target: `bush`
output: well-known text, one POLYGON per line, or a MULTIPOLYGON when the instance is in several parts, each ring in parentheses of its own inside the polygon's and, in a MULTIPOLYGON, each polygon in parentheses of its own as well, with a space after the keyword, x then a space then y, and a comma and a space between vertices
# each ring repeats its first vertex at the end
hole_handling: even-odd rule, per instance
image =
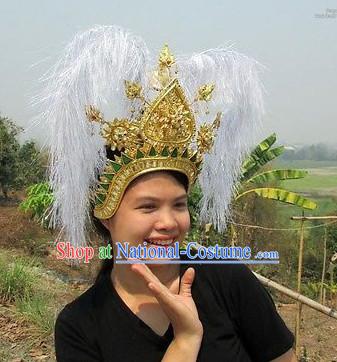
POLYGON ((30 186, 27 191, 27 197, 19 206, 20 209, 25 212, 30 212, 33 218, 41 224, 44 228, 48 228, 49 220, 47 213, 48 209, 52 203, 54 198, 50 187, 47 182, 35 184, 30 186))

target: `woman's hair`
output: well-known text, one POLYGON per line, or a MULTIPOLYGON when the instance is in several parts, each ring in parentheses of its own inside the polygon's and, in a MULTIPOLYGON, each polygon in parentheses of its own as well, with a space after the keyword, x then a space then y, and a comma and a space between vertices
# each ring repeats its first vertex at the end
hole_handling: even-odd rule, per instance
MULTIPOLYGON (((112 242, 111 236, 109 230, 103 225, 99 219, 93 216, 93 222, 95 229, 96 233, 105 241, 113 247, 112 242)), ((158 172, 165 173, 170 175, 174 177, 176 181, 184 187, 186 192, 188 191, 188 180, 187 176, 182 173, 178 171, 169 170, 157 171, 153 171, 153 173, 158 172)), ((110 273, 113 267, 114 261, 113 263, 113 259, 103 259, 100 269, 96 277, 96 282, 106 273, 110 273)), ((127 188, 125 192, 134 185, 136 181, 139 181, 148 174, 144 174, 131 181, 127 188)))

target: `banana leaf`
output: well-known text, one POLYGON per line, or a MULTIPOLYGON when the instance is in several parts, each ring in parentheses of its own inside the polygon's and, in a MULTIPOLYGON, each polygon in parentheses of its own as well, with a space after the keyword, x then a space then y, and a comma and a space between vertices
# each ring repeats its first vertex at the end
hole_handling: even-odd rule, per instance
POLYGON ((308 172, 304 170, 290 169, 277 169, 265 172, 264 172, 255 176, 254 176, 247 181, 245 182, 250 183, 255 183, 257 184, 266 183, 283 180, 304 178, 308 173, 308 172))
POLYGON ((254 193, 261 197, 268 199, 277 200, 286 203, 296 205, 303 208, 312 210, 316 208, 317 204, 311 200, 307 199, 296 193, 281 189, 273 188, 256 188, 244 192, 238 195, 235 199, 236 201, 242 197, 250 193, 254 193))
POLYGON ((242 165, 243 169, 247 169, 259 159, 265 151, 269 150, 271 146, 275 143, 276 139, 276 134, 274 133, 259 143, 257 147, 251 152, 248 158, 244 161, 242 165))
POLYGON ((264 152, 259 159, 255 160, 255 162, 248 165, 248 167, 244 168, 243 167, 243 171, 242 180, 246 180, 252 176, 263 166, 280 155, 284 152, 284 146, 280 146, 272 149, 270 149, 264 152))

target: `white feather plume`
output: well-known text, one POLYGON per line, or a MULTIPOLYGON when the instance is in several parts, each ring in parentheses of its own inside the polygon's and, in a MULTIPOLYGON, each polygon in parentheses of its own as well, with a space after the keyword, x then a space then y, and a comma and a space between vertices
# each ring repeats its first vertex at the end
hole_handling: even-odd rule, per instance
POLYGON ((227 221, 230 216, 230 205, 238 178, 240 174, 240 167, 243 160, 254 143, 261 124, 261 117, 263 113, 262 88, 259 78, 259 72, 263 67, 254 60, 229 48, 217 48, 187 57, 181 57, 178 62, 178 72, 182 86, 187 92, 190 102, 194 98, 199 87, 204 84, 214 84, 215 88, 210 101, 208 105, 199 102, 194 104, 197 124, 212 122, 215 118, 217 112, 222 112, 220 127, 217 132, 213 148, 210 153, 205 155, 202 169, 199 180, 203 195, 200 205, 200 221, 211 223, 220 231, 225 230, 227 221), (205 116, 206 106, 209 110, 209 114, 205 116))
POLYGON ((47 133, 50 137, 47 143, 50 149, 50 182, 55 199, 52 209, 52 226, 60 228, 63 236, 75 246, 81 246, 86 245, 87 241, 86 229, 89 221, 90 198, 92 189, 97 182, 97 174, 105 164, 105 153, 103 140, 99 133, 99 126, 88 123, 85 113, 85 105, 93 105, 104 111, 106 118, 109 111, 114 117, 125 116, 128 109, 124 93, 124 79, 143 82, 148 52, 143 40, 118 27, 112 26, 97 26, 75 36, 73 40, 66 48, 57 63, 42 79, 44 87, 42 92, 37 98, 40 111, 39 120, 46 125, 47 133))

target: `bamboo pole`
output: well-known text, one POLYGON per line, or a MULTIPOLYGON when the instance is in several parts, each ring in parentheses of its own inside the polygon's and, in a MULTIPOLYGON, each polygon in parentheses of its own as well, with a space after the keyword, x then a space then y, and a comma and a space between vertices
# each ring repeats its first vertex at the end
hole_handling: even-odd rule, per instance
POLYGON ((292 216, 291 219, 292 220, 325 220, 337 220, 337 216, 292 216))
POLYGON ((334 309, 321 304, 297 292, 285 287, 280 284, 273 281, 257 273, 253 272, 254 274, 259 280, 262 284, 268 287, 272 288, 285 295, 291 298, 304 304, 313 309, 331 317, 337 320, 337 311, 334 309))
MULTIPOLYGON (((301 289, 301 284, 302 270, 303 258, 304 236, 304 215, 301 220, 300 235, 299 251, 298 260, 297 285, 297 291, 300 295, 301 289)), ((298 299, 297 304, 296 322, 295 329, 295 349, 296 355, 299 360, 300 357, 300 333, 301 321, 302 303, 298 299)))
MULTIPOLYGON (((331 261, 329 266, 330 278, 330 286, 334 285, 333 284, 334 278, 334 272, 335 266, 331 261)), ((333 294, 331 288, 329 291, 330 299, 332 302, 333 294)))
POLYGON ((324 231, 324 247, 323 260, 323 264, 321 282, 319 299, 320 303, 324 303, 323 296, 323 292, 324 282, 326 270, 326 258, 327 248, 326 250, 327 242, 327 229, 325 226, 324 231))

